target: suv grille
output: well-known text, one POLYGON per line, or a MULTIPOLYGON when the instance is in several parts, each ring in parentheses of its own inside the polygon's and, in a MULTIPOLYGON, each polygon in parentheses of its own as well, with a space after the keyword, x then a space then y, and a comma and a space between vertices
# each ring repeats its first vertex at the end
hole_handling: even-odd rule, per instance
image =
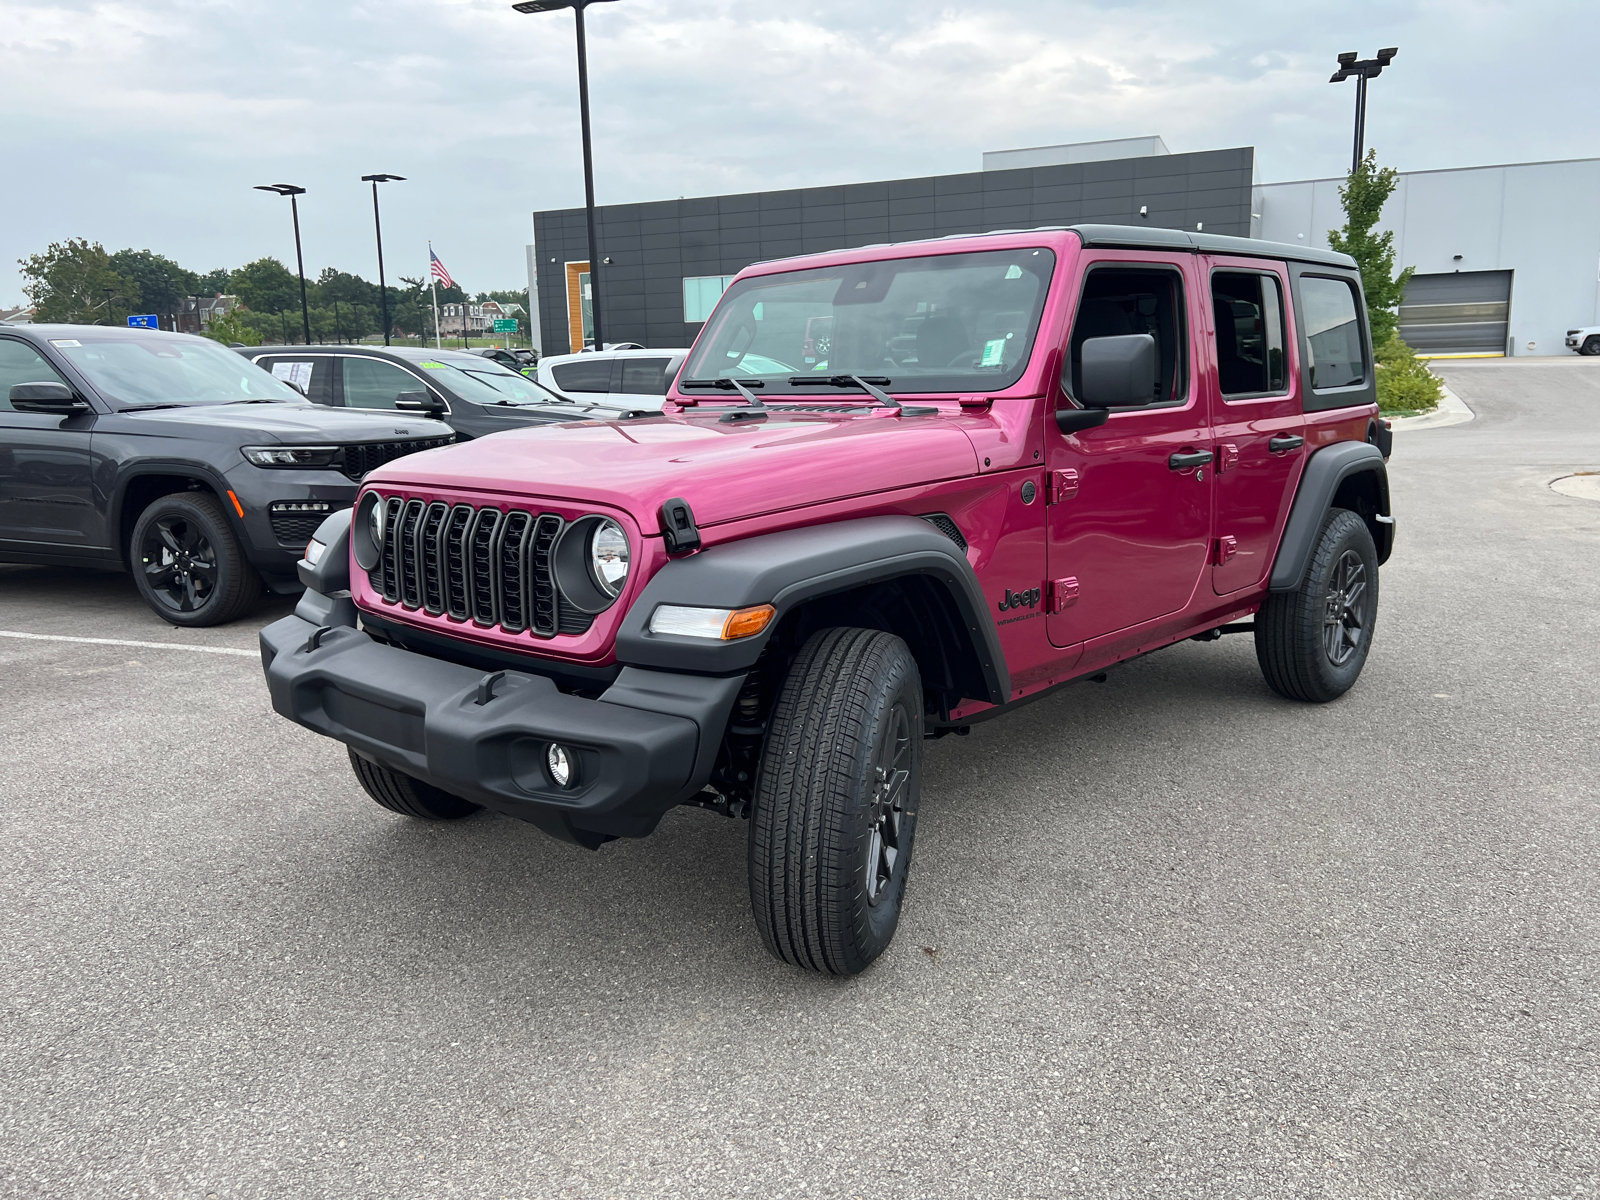
POLYGON ((419 451, 451 444, 455 441, 453 435, 435 438, 387 442, 349 444, 344 446, 341 470, 351 480, 360 482, 368 472, 391 461, 419 451))
POLYGON ((594 618, 563 603, 555 586, 551 562, 553 546, 566 524, 558 515, 529 512, 391 497, 385 503, 384 541, 378 565, 368 576, 373 588, 387 600, 408 608, 513 633, 529 632, 541 637, 588 632, 594 618))

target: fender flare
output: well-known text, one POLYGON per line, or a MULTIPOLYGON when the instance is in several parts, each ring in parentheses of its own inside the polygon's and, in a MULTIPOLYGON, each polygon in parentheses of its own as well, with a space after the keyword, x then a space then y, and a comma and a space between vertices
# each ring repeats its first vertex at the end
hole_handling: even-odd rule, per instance
POLYGON ((112 479, 106 520, 108 533, 112 540, 112 548, 125 566, 131 566, 128 560, 129 547, 121 542, 120 530, 127 493, 132 483, 140 478, 155 476, 186 476, 204 481, 218 498, 223 500, 224 516, 244 547, 249 545, 242 521, 238 520, 232 506, 225 502, 229 489, 225 477, 213 466, 190 459, 152 458, 139 458, 136 463, 125 464, 112 479))
POLYGON ((1375 517, 1389 517, 1390 501, 1386 464, 1379 447, 1367 442, 1342 442, 1314 452, 1304 469, 1270 576, 1270 592, 1294 592, 1301 586, 1324 518, 1342 484, 1347 478, 1364 473, 1374 474, 1378 497, 1378 513, 1362 514, 1374 531, 1380 562, 1386 561, 1392 548, 1393 520, 1375 521, 1375 517))
POLYGON ((1009 672, 996 628, 973 567, 953 542, 920 517, 886 516, 847 520, 742 539, 714 546, 666 564, 648 582, 620 624, 615 653, 624 665, 722 675, 751 670, 785 615, 807 601, 858 587, 913 575, 927 576, 950 597, 974 653, 991 703, 1004 703, 1010 696, 1009 672), (771 603, 778 615, 761 635, 729 642, 651 633, 648 628, 651 615, 662 604, 726 608, 738 608, 771 603))

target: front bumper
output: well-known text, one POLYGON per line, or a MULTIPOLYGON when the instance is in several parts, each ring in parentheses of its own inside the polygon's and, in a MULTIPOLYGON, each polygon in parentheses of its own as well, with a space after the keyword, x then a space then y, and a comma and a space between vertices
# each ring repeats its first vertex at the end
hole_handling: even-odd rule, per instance
POLYGON ((613 837, 647 835, 667 810, 701 789, 709 777, 734 700, 745 677, 708 677, 626 668, 599 700, 565 694, 543 675, 511 670, 501 673, 484 701, 484 671, 382 644, 351 625, 327 626, 316 646, 309 645, 320 626, 298 615, 283 618, 260 631, 261 654, 273 705, 278 713, 385 765, 464 798, 534 823, 557 837, 591 846, 613 837), (546 749, 554 741, 577 757, 576 779, 568 789, 557 786, 545 771, 546 749))

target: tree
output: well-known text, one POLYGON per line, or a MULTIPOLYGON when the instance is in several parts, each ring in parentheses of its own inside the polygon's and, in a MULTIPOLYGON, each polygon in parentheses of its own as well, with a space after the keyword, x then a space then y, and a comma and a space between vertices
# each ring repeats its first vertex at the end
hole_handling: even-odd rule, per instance
POLYGON ((258 312, 277 313, 300 308, 299 278, 275 258, 266 257, 245 265, 231 274, 227 290, 238 296, 241 303, 258 312))
POLYGON ((231 312, 217 316, 207 323, 203 331, 204 336, 226 344, 242 344, 248 346, 260 345, 262 341, 260 334, 247 322, 245 314, 242 310, 236 309, 231 312))
POLYGON ((1328 231, 1331 249, 1350 255, 1357 262, 1362 278, 1374 346, 1381 347, 1397 334, 1398 322, 1396 310, 1404 296, 1406 284, 1414 272, 1414 267, 1406 267, 1396 276, 1394 268, 1394 236, 1392 231, 1375 234, 1374 229, 1397 182, 1397 171, 1393 168, 1377 168, 1375 150, 1369 150, 1357 170, 1351 173, 1339 193, 1347 218, 1343 229, 1328 231))
POLYGON ((44 252, 18 261, 25 281, 23 291, 36 310, 34 320, 40 323, 122 324, 140 302, 139 282, 116 271, 110 257, 99 243, 90 243, 83 239, 70 239, 64 243, 51 243, 44 252))
POLYGON ((109 257, 110 266, 121 276, 135 280, 139 287, 139 303, 147 311, 172 317, 181 310, 185 297, 197 293, 198 277, 172 260, 149 250, 134 250, 130 248, 116 252, 109 257))
POLYGON ((196 294, 209 297, 228 292, 231 273, 227 268, 217 268, 197 277, 196 286, 196 294))

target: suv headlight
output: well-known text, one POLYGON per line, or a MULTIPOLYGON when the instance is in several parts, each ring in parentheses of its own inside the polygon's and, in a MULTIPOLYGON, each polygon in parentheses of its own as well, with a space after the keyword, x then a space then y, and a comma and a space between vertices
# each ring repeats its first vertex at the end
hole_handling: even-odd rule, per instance
POLYGON ((606 517, 597 524, 589 540, 590 567, 596 582, 603 591, 613 598, 619 595, 625 584, 630 567, 630 549, 626 533, 617 522, 606 517))
POLYGON ((330 466, 341 452, 340 446, 248 446, 242 448, 242 453, 247 460, 258 467, 271 468, 320 468, 330 466))
POLYGON ((626 532, 616 520, 593 513, 567 525, 556 544, 552 557, 555 581, 564 599, 581 612, 592 615, 600 613, 612 605, 624 589, 631 563, 631 549, 626 532))

